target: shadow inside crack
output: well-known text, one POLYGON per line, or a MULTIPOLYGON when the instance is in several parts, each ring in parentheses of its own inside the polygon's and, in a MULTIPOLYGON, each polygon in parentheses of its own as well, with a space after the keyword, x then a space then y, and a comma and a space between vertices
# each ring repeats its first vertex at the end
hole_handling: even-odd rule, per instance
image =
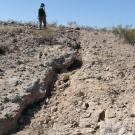
POLYGON ((73 62, 74 63, 70 65, 67 69, 67 70, 71 72, 75 70, 80 69, 82 67, 83 63, 81 59, 77 59, 73 62))

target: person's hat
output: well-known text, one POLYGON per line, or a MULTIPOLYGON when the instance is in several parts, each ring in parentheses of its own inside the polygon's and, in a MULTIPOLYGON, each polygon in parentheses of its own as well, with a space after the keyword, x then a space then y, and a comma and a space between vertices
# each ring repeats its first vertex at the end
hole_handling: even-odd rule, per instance
POLYGON ((45 7, 45 4, 43 3, 42 2, 40 7, 43 7, 41 8, 45 7))

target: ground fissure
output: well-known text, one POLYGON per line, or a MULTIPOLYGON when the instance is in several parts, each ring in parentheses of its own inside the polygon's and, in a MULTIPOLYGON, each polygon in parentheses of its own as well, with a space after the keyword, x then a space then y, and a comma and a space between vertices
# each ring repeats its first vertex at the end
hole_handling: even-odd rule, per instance
POLYGON ((56 70, 52 73, 54 73, 46 91, 45 97, 39 101, 29 106, 22 112, 21 116, 18 121, 18 125, 17 128, 13 129, 10 134, 12 133, 13 134, 17 134, 17 132, 19 132, 24 129, 25 129, 25 127, 31 123, 31 120, 36 113, 42 109, 42 106, 44 106, 44 107, 49 105, 49 101, 51 98, 51 97, 55 95, 57 91, 55 91, 59 88, 55 87, 55 85, 56 83, 61 81, 62 84, 59 85, 61 85, 61 89, 63 89, 63 90, 70 86, 69 78, 71 73, 72 72, 76 72, 77 69, 81 67, 82 61, 80 61, 80 59, 75 58, 75 59, 71 65, 67 66, 67 69, 63 68, 65 69, 54 69, 56 70))
MULTIPOLYGON (((4 120, 10 119, 10 125, 12 122, 10 118, 14 118, 19 107, 18 103, 25 103, 33 105, 32 107, 27 109, 26 113, 23 114, 19 121, 20 126, 18 132, 12 132, 12 134, 19 135, 88 135, 97 135, 116 134, 120 135, 135 134, 135 119, 135 105, 134 103, 135 99, 134 95, 135 95, 134 89, 135 85, 134 79, 135 75, 135 63, 134 56, 135 48, 121 40, 109 30, 89 30, 60 27, 56 36, 55 34, 55 42, 49 43, 43 38, 41 43, 39 38, 33 39, 33 35, 30 35, 36 28, 24 28, 29 31, 23 31, 24 27, 17 29, 15 28, 11 30, 22 33, 16 37, 18 42, 14 44, 19 49, 16 53, 13 48, 8 48, 12 51, 12 55, 8 54, 9 61, 7 58, 7 54, 0 57, 3 64, 0 65, 0 85, 1 83, 0 92, 1 97, 0 102, 0 128, 4 125, 1 120, 6 119, 4 120), (27 45, 20 46, 21 39, 25 39, 25 44, 27 40, 27 45), (46 97, 44 101, 34 105, 33 104, 33 100, 37 102, 44 98, 46 97), (19 54, 24 57, 17 57, 15 53, 19 54), (45 95, 48 90, 52 92, 45 95)), ((4 36, 0 39, 2 43, 4 36)), ((9 35, 13 35, 11 31, 9 35)), ((41 31, 41 35, 45 31, 41 31)), ((9 127, 5 127, 5 129, 9 129, 9 127)), ((8 35, 6 37, 8 40, 8 35)))

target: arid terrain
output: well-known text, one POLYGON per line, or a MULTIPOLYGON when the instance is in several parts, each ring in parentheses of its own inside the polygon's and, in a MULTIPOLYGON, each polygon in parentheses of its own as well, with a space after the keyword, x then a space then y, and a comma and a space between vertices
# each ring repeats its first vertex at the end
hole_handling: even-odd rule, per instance
POLYGON ((124 42, 110 30, 89 30, 78 28, 72 28, 60 26, 56 27, 50 25, 47 29, 42 30, 38 30, 36 26, 32 25, 19 24, 13 23, 0 23, 0 135, 135 135, 135 55, 135 48, 134 46, 124 42))

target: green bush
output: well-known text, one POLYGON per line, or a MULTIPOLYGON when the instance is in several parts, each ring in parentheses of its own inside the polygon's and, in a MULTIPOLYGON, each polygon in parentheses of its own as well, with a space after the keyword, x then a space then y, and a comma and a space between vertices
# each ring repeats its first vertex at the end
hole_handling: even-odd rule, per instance
POLYGON ((130 26, 126 26, 124 27, 120 25, 118 26, 113 28, 113 32, 118 35, 125 40, 125 41, 129 43, 133 43, 135 40, 135 29, 134 29, 130 26))

